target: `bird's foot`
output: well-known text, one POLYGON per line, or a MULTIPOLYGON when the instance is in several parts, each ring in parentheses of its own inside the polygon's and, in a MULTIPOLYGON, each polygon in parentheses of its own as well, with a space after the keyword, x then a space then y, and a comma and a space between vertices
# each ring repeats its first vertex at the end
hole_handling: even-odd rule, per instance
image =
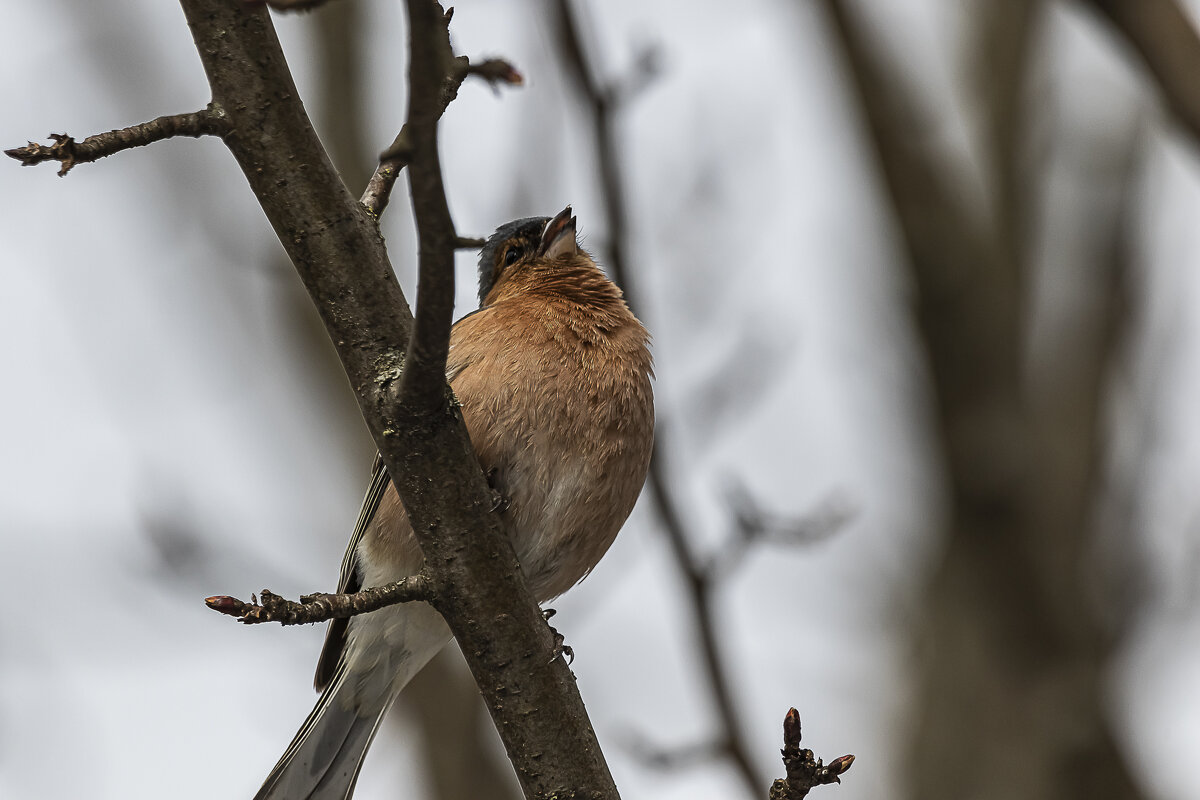
MULTIPOLYGON (((565 656, 567 661, 568 666, 573 663, 574 655, 573 649, 569 646, 565 644, 565 639, 563 635, 556 630, 553 626, 548 624, 553 637, 554 645, 550 662, 551 663, 560 657, 565 656)), ((547 621, 556 614, 556 609, 548 608, 542 610, 543 617, 547 621)))
POLYGON ((509 500, 497 487, 497 470, 494 468, 487 471, 486 477, 491 493, 493 511, 505 512, 509 506, 509 500))

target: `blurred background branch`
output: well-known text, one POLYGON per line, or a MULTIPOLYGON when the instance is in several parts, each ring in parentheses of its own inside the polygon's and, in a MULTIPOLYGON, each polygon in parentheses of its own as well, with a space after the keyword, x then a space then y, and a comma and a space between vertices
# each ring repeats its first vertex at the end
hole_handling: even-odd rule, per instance
POLYGON ((912 796, 926 798, 1131 798, 1140 796, 1105 708, 1103 680, 1118 640, 1095 601, 1113 595, 1102 587, 1093 559, 1095 478, 1105 465, 1104 397, 1114 352, 1121 340, 1129 283, 1127 231, 1141 141, 1137 119, 1124 122, 1124 130, 1070 143, 1095 153, 1083 159, 1089 170, 1072 178, 1085 182, 1093 236, 1102 237, 1085 252, 1091 266, 1080 273, 1089 303, 1066 322, 1069 332, 1047 352, 1027 326, 1035 319, 1037 230, 1021 217, 1046 197, 1047 169, 1024 169, 1031 56, 1043 13, 1039 3, 986 2, 972 27, 982 59, 974 74, 988 76, 980 97, 988 196, 984 203, 970 206, 968 186, 946 186, 953 157, 922 134, 931 126, 909 81, 869 30, 868 16, 844 0, 823 2, 860 106, 888 199, 898 222, 915 285, 917 326, 928 355, 950 498, 944 554, 931 575, 920 614, 920 688, 910 774, 912 796))
POLYGON ((1142 61, 1156 83, 1167 105, 1192 138, 1194 145, 1200 143, 1200 87, 1194 77, 1200 73, 1200 35, 1187 11, 1177 0, 1081 0, 1084 4, 1093 8, 1108 19, 1142 61))
MULTIPOLYGON (((685 521, 684 504, 677 498, 667 465, 671 450, 670 421, 661 410, 657 413, 655 450, 645 488, 654 505, 657 526, 663 531, 684 581, 700 661, 704 669, 708 699, 718 715, 715 738, 697 747, 643 752, 642 761, 664 769, 679 768, 694 762, 702 752, 721 756, 733 767, 746 797, 757 797, 767 778, 754 764, 748 726, 733 678, 727 666, 719 631, 717 604, 723 576, 739 562, 746 548, 762 540, 768 532, 760 509, 752 509, 744 491, 730 502, 735 523, 729 545, 716 555, 705 557, 698 554, 685 521)), ((604 261, 635 313, 646 307, 639 296, 639 281, 649 266, 630 259, 628 191, 621 160, 620 115, 652 82, 660 67, 656 50, 644 47, 629 72, 622 78, 605 79, 590 57, 587 33, 596 26, 586 22, 579 2, 548 2, 547 7, 557 33, 563 65, 573 87, 585 101, 584 109, 591 122, 596 164, 608 229, 604 261)), ((772 532, 805 527, 793 520, 772 525, 772 532)), ((806 537, 784 535, 793 544, 806 537)), ((834 520, 829 529, 837 528, 841 520, 834 520)))

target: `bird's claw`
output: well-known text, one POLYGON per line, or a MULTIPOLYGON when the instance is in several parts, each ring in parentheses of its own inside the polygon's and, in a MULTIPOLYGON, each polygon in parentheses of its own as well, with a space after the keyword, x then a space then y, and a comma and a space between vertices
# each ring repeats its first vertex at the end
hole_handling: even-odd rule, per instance
MULTIPOLYGON (((552 663, 560 657, 566 656, 568 666, 573 663, 574 655, 573 649, 569 646, 565 644, 565 637, 552 626, 548 625, 552 634, 554 645, 552 651, 552 656, 549 663, 552 663)), ((551 608, 541 610, 543 617, 547 621, 556 614, 556 610, 551 608)))
POLYGON ((486 478, 491 492, 492 506, 491 511, 498 511, 502 513, 508 509, 509 501, 507 497, 497 488, 496 484, 497 470, 493 468, 486 472, 486 478))

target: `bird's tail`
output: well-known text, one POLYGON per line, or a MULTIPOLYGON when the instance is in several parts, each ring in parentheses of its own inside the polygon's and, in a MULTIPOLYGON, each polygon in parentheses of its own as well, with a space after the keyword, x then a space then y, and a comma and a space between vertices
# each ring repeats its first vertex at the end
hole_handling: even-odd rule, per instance
POLYGON ((451 636, 441 616, 425 603, 405 603, 351 619, 346 645, 334 674, 315 707, 259 791, 254 800, 348 800, 351 796, 364 758, 386 711, 406 684, 447 642, 451 636))

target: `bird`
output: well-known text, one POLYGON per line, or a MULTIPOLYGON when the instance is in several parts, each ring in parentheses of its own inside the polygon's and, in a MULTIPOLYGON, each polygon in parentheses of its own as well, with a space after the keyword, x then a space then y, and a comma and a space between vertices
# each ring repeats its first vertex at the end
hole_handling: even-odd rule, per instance
MULTIPOLYGON (((528 588, 540 603, 551 601, 588 575, 611 545, 632 510, 646 477, 654 439, 653 368, 648 331, 629 309, 622 293, 578 242, 576 218, 569 206, 553 217, 524 217, 500 226, 481 247, 478 265, 480 306, 453 325, 446 370, 479 462, 502 501, 500 507, 528 588)), ((316 671, 317 704, 257 794, 254 800, 350 800, 368 749, 384 715, 406 684, 453 636, 441 616, 427 603, 413 601, 330 623, 316 671)), ((401 502, 377 454, 368 488, 340 570, 339 593, 384 585, 417 572, 424 562, 401 502)))

